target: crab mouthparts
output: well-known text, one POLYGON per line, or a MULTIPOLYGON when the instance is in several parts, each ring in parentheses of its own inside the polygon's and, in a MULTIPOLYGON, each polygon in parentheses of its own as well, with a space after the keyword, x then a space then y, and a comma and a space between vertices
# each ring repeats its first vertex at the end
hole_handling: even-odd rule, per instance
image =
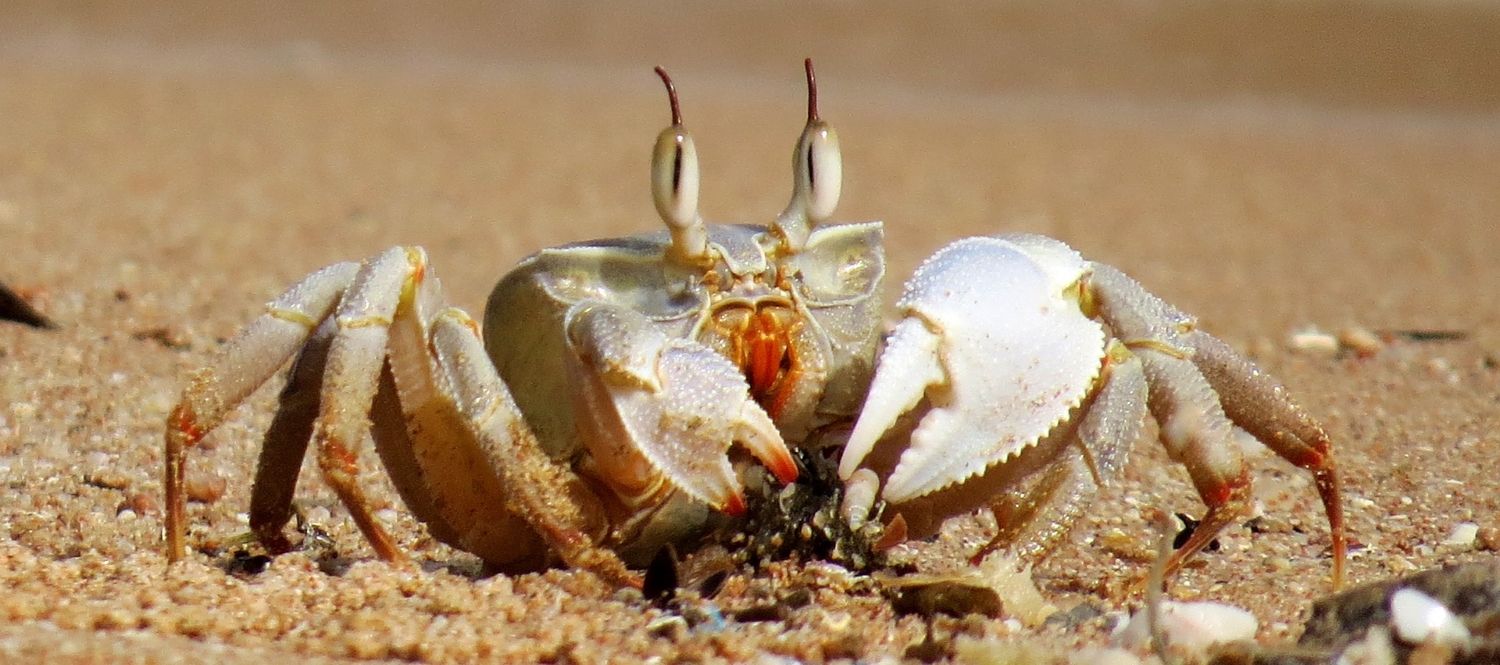
POLYGON ((791 336, 796 323, 794 313, 785 306, 761 306, 752 312, 746 311, 730 337, 733 341, 733 360, 745 375, 751 389, 751 394, 773 420, 778 418, 790 393, 790 379, 797 366, 795 347, 791 344, 791 336))

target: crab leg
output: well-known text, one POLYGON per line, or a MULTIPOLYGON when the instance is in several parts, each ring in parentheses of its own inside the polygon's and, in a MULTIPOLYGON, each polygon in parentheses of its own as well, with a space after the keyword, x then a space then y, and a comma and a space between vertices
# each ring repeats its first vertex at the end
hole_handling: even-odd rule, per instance
POLYGON ((1148 347, 1135 349, 1145 368, 1150 388, 1149 407, 1160 426, 1161 440, 1171 458, 1185 466, 1196 490, 1208 509, 1192 536, 1167 560, 1165 574, 1170 577, 1191 557, 1212 541, 1224 527, 1249 514, 1252 504, 1251 482, 1247 467, 1234 438, 1233 425, 1225 415, 1209 384, 1188 359, 1148 347))
MULTIPOLYGON (((328 318, 319 326, 300 351, 279 398, 278 407, 264 439, 252 489, 248 523, 260 542, 276 554, 292 548, 282 531, 292 515, 293 494, 319 410, 329 349, 338 327, 334 318, 328 318)), ((460 544, 460 535, 445 519, 426 490, 412 449, 416 446, 409 435, 389 363, 382 372, 374 403, 369 411, 376 448, 404 501, 435 537, 444 542, 460 544)), ((404 362, 403 366, 426 367, 426 345, 419 318, 406 307, 398 308, 392 337, 390 357, 423 356, 419 362, 404 362), (418 328, 417 340, 403 339, 398 333, 418 328)), ((475 551, 482 556, 489 552, 475 551)))
MULTIPOLYGON (((602 508, 578 477, 548 457, 529 428, 525 424, 509 390, 489 362, 475 322, 461 310, 449 308, 441 313, 432 324, 431 340, 438 366, 450 382, 463 415, 474 433, 483 468, 496 470, 502 490, 483 497, 497 502, 511 515, 518 516, 548 543, 569 566, 589 570, 614 583, 640 588, 641 578, 628 570, 615 553, 595 545, 605 526, 602 508)), ((489 527, 465 547, 515 546, 516 534, 489 527)))
POLYGON ((396 247, 381 253, 364 263, 354 281, 341 300, 336 316, 338 329, 330 346, 320 401, 319 414, 312 427, 317 462, 325 480, 338 496, 377 555, 387 561, 401 561, 405 558, 385 528, 374 518, 363 490, 357 485, 358 467, 354 446, 364 441, 371 425, 367 416, 377 392, 391 327, 398 307, 425 267, 425 257, 419 248, 396 247))
POLYGON ((278 407, 272 422, 265 434, 252 487, 249 515, 249 525, 261 543, 274 554, 289 551, 292 545, 281 531, 291 517, 293 496, 319 407, 319 400, 329 347, 337 327, 331 318, 319 325, 297 356, 285 385, 278 398, 278 407))
POLYGON ((349 285, 359 267, 356 263, 339 263, 315 272, 266 305, 265 314, 255 320, 231 341, 209 367, 197 373, 168 419, 164 449, 165 467, 164 484, 166 507, 166 553, 169 563, 185 557, 185 532, 184 453, 221 423, 226 413, 241 402, 286 362, 320 322, 329 316, 344 289, 349 285))
POLYGON ((1231 420, 1286 460, 1312 473, 1330 525, 1335 588, 1342 586, 1347 548, 1347 540, 1341 501, 1341 485, 1328 436, 1319 424, 1290 398, 1284 386, 1217 338, 1202 331, 1195 331, 1187 336, 1195 351, 1192 360, 1222 399, 1226 413, 1231 420))
POLYGON ((1042 468, 1043 475, 1028 493, 1001 493, 1001 500, 991 504, 1001 530, 971 558, 976 563, 989 553, 998 549, 1009 549, 1025 559, 1039 560, 1065 536, 1099 490, 1110 485, 1127 463, 1131 449, 1139 435, 1147 402, 1147 384, 1140 361, 1121 346, 1113 345, 1091 405, 1071 435, 1068 448, 1057 462, 1042 468))
MULTIPOLYGON (((404 558, 387 532, 374 518, 357 479, 358 470, 352 448, 370 430, 367 414, 376 397, 387 348, 394 340, 399 351, 390 355, 392 373, 410 437, 410 449, 423 473, 468 474, 445 478, 431 478, 419 484, 430 494, 427 502, 441 513, 440 523, 458 532, 463 545, 485 550, 505 539, 523 538, 514 530, 497 533, 512 521, 491 502, 500 500, 557 547, 569 563, 592 569, 619 583, 636 584, 636 580, 613 555, 599 551, 581 527, 584 519, 557 519, 569 506, 559 468, 547 461, 516 416, 513 402, 492 369, 484 376, 488 362, 471 320, 451 309, 438 322, 461 316, 468 335, 431 338, 446 377, 440 379, 425 357, 427 312, 439 306, 435 282, 425 284, 426 258, 419 248, 393 248, 366 263, 343 299, 337 317, 339 330, 330 347, 319 415, 313 427, 320 469, 379 557, 394 562, 404 558), (526 463, 500 467, 507 476, 519 475, 506 482, 475 469, 490 468, 475 448, 511 450, 502 465, 519 459, 526 463), (489 420, 469 423, 464 408, 508 412, 500 433, 489 420), (474 442, 473 427, 490 432, 491 443, 474 442), (456 402, 445 389, 449 379, 459 394, 456 402), (490 386, 471 376, 495 379, 490 386)), ((417 487, 398 463, 395 478, 408 494, 417 487)))
POLYGON ((1162 438, 1172 456, 1185 465, 1209 511, 1190 539, 1166 562, 1169 575, 1250 507, 1250 478, 1233 438, 1236 425, 1255 436, 1283 458, 1313 473, 1331 529, 1334 587, 1341 587, 1347 548, 1338 477, 1330 452, 1328 439, 1316 422, 1288 398, 1285 388, 1209 334, 1196 330, 1193 319, 1146 291, 1136 281, 1107 265, 1097 264, 1090 282, 1102 315, 1143 361, 1151 387, 1150 408, 1162 426, 1162 438))
POLYGON ((478 555, 493 570, 508 572, 534 570, 545 566, 545 545, 526 523, 505 507, 506 488, 501 480, 501 471, 489 464, 481 448, 480 436, 462 405, 470 399, 458 394, 432 335, 439 313, 447 308, 437 280, 425 263, 417 265, 405 288, 390 329, 386 365, 373 407, 369 410, 375 447, 404 502, 435 539, 478 555))

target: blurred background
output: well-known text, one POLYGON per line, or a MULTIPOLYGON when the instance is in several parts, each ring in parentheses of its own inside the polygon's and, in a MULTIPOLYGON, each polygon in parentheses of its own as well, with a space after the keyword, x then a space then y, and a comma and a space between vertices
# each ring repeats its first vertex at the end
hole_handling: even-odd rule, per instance
POLYGON ((802 123, 802 57, 817 63, 825 116, 841 130, 847 167, 841 219, 885 219, 897 279, 942 243, 962 235, 1021 229, 1053 235, 1129 272, 1213 323, 1264 338, 1312 322, 1476 327, 1478 313, 1463 293, 1422 284, 1500 281, 1493 219, 1500 214, 1500 3, 1469 0, 786 2, 399 2, 386 0, 150 2, 8 0, 0 4, 0 111, 11 126, 0 147, 30 165, 0 176, 0 197, 12 206, 11 237, 40 248, 42 275, 67 276, 81 265, 59 220, 118 229, 141 244, 110 248, 132 262, 228 266, 254 255, 252 284, 226 278, 226 302, 256 302, 316 266, 405 242, 428 246, 460 304, 475 310, 502 268, 541 246, 657 228, 644 177, 648 143, 667 119, 654 65, 673 72, 704 163, 704 213, 713 221, 765 222, 787 200, 788 154, 802 123), (1289 285, 1310 285, 1301 298, 1286 298, 1289 285))
POLYGON ((1481 113, 1500 111, 1500 3, 1472 0, 1266 0, 1206 2, 1188 0, 994 1, 911 3, 886 1, 778 2, 403 2, 390 0, 113 2, 12 0, 0 6, 0 48, 9 55, 140 61, 179 67, 289 64, 498 75, 517 69, 630 73, 662 63, 684 73, 712 72, 739 79, 781 80, 791 62, 806 54, 839 75, 842 86, 871 86, 916 92, 945 91, 964 95, 1049 94, 1204 101, 1236 97, 1342 107, 1481 113))

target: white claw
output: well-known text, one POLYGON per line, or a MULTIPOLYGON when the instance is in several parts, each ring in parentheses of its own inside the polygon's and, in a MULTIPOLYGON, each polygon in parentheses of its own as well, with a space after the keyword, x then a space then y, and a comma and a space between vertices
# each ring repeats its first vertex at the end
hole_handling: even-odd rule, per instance
POLYGON ((1088 273, 1088 263, 1061 243, 1033 236, 1016 236, 962 239, 935 253, 912 277, 898 306, 906 317, 890 339, 840 465, 840 475, 847 479, 899 416, 927 398, 929 405, 887 483, 882 497, 897 504, 964 481, 1036 443, 1086 397, 1103 364, 1105 334, 1101 325, 1082 314, 1077 297, 1080 280, 1088 273))
POLYGON ((623 490, 649 493, 656 475, 638 463, 643 459, 677 488, 719 510, 735 513, 744 511, 745 501, 737 478, 726 453, 732 442, 743 445, 785 483, 797 478, 796 464, 769 416, 749 395, 749 386, 737 368, 715 350, 693 341, 668 338, 638 313, 601 305, 582 308, 571 316, 568 326, 577 362, 570 365, 578 391, 580 436, 607 477, 623 490))
POLYGON ((847 482, 882 435, 893 426, 899 417, 916 406, 930 387, 947 384, 947 377, 939 358, 940 336, 932 331, 919 318, 907 318, 900 322, 888 340, 886 350, 881 356, 879 369, 872 381, 866 402, 845 446, 839 469, 840 477, 847 482))

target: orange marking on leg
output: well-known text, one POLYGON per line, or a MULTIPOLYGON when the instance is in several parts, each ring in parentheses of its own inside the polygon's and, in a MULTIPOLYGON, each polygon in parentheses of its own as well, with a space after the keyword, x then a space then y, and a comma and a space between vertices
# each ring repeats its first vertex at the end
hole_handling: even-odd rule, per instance
POLYGON ((188 404, 184 403, 174 409, 170 417, 171 427, 181 434, 181 442, 184 447, 192 447, 198 444, 208 432, 199 426, 196 416, 188 404))
POLYGON ((189 404, 185 401, 175 408, 169 417, 164 446, 165 469, 163 483, 166 507, 165 519, 166 541, 166 556, 169 563, 181 560, 186 555, 185 536, 185 451, 199 442, 207 432, 198 423, 189 404))
POLYGON ((414 247, 406 247, 405 249, 409 262, 413 269, 410 279, 413 285, 421 283, 425 277, 426 265, 422 251, 418 248, 414 247))

